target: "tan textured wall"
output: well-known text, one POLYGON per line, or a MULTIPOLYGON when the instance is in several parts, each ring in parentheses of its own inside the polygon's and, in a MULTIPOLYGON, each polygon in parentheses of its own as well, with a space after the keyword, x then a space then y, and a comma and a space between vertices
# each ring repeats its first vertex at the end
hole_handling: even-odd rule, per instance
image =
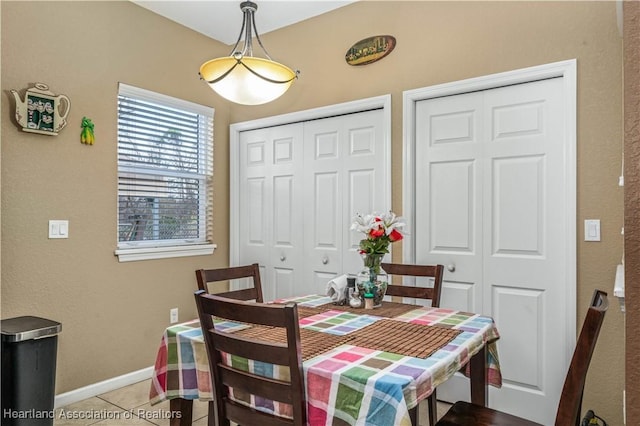
POLYGON ((640 417, 640 341, 640 311, 637 307, 640 303, 640 225, 640 59, 640 2, 636 0, 624 3, 624 86, 625 94, 624 109, 625 131, 625 238, 625 296, 627 305, 626 330, 626 392, 627 424, 634 425, 640 417))
POLYGON ((228 107, 214 100, 199 78, 197 66, 212 54, 227 54, 227 47, 145 10, 130 2, 8 2, 2 1, 2 153, 2 252, 2 319, 22 315, 36 315, 62 322, 62 332, 59 336, 57 394, 153 365, 162 330, 168 325, 170 308, 178 307, 183 320, 196 317, 192 293, 196 288, 194 269, 228 265, 228 168, 227 163, 228 107), (214 235, 219 248, 213 256, 120 263, 114 255, 117 238, 117 195, 116 114, 118 81, 214 107, 220 124, 215 131, 216 140, 215 178, 219 183, 214 197, 216 220, 214 235), (56 137, 31 134, 19 130, 13 119, 13 99, 9 89, 23 90, 35 82, 46 82, 54 93, 65 93, 72 102, 67 126, 56 137), (69 219, 69 240, 47 240, 48 219, 69 219), (83 115, 91 118, 95 125, 96 142, 93 147, 79 143, 80 125, 83 115))
MULTIPOLYGON (((71 125, 55 139, 24 134, 16 130, 6 110, 2 117, 2 317, 34 313, 63 322, 59 354, 58 393, 151 365, 170 308, 179 305, 183 319, 196 314, 192 308, 193 270, 203 265, 221 265, 228 261, 228 186, 228 124, 258 118, 390 93, 392 97, 393 210, 402 211, 402 91, 441 83, 573 58, 578 59, 578 321, 582 320, 594 287, 611 291, 616 266, 622 254, 623 195, 616 182, 621 169, 622 137, 622 41, 616 26, 615 4, 611 2, 359 2, 261 37, 273 57, 302 70, 301 78, 286 95, 273 103, 255 107, 230 106, 195 79, 196 69, 204 59, 227 49, 127 3, 2 3, 2 108, 11 106, 5 91, 43 80, 54 90, 72 97, 71 125), (118 264, 113 255, 116 228, 115 95, 118 80, 216 107, 216 242, 220 247, 213 257, 118 264), (382 61, 364 67, 350 67, 343 61, 346 50, 356 41, 375 34, 394 34, 398 43, 393 53, 382 61), (98 141, 92 149, 79 144, 76 128, 83 114, 95 119, 98 141), (53 218, 69 218, 71 239, 65 241, 46 240, 46 220, 53 218), (582 220, 601 218, 603 242, 582 243, 582 220), (45 49, 36 49, 54 21, 56 38, 65 41, 45 49), (33 31, 24 31, 27 16, 33 31), (82 26, 91 17, 91 32, 82 26)), ((584 407, 593 409, 612 425, 622 424, 622 394, 624 371, 623 317, 613 299, 589 377, 584 407)))

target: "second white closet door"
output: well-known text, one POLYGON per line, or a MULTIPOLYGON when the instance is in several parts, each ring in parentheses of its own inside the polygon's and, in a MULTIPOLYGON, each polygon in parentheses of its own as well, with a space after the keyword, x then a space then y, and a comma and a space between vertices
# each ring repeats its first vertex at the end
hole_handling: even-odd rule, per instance
POLYGON ((240 232, 240 264, 260 263, 264 297, 267 300, 288 296, 296 292, 295 286, 301 281, 301 273, 303 261, 303 224, 300 209, 302 202, 303 124, 293 124, 242 132, 240 139, 240 232))
POLYGON ((325 291, 327 281, 337 275, 345 273, 357 273, 362 264, 357 249, 362 235, 349 230, 352 219, 356 213, 382 212, 390 208, 386 188, 385 164, 386 158, 383 128, 382 109, 318 120, 305 123, 304 130, 304 258, 303 280, 312 293, 321 293, 325 291))

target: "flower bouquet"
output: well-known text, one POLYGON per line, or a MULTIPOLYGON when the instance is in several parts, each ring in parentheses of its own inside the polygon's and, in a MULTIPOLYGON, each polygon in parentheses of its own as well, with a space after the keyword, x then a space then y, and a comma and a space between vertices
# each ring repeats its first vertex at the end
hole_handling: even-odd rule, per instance
POLYGON ((405 226, 403 218, 395 215, 392 211, 382 215, 373 214, 363 215, 356 215, 350 229, 362 232, 366 237, 359 242, 359 253, 363 256, 364 268, 358 275, 357 282, 358 294, 366 305, 366 298, 373 298, 373 307, 381 306, 388 283, 388 277, 380 265, 385 254, 389 252, 389 245, 393 242, 399 241, 403 239, 401 228, 405 226))

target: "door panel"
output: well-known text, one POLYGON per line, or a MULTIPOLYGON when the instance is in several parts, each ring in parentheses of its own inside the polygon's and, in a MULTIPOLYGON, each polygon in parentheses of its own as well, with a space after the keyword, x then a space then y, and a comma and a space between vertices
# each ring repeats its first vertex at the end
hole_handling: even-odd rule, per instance
POLYGON ((567 232, 566 199, 571 196, 565 183, 566 145, 562 103, 563 99, 562 79, 557 78, 486 91, 485 108, 490 111, 494 132, 487 133, 486 154, 492 170, 485 175, 486 200, 485 207, 485 242, 484 301, 487 313, 500 317, 499 329, 504 326, 506 335, 497 344, 505 365, 503 369, 504 390, 495 394, 493 406, 545 424, 552 423, 569 362, 572 342, 566 342, 567 329, 565 308, 569 302, 566 298, 567 232), (518 342, 523 340, 537 344, 527 352, 518 342))
POLYGON ((326 282, 342 271, 342 235, 339 228, 342 223, 342 199, 339 190, 342 186, 341 163, 343 158, 340 148, 345 139, 341 133, 339 117, 305 123, 304 138, 308 148, 304 153, 304 176, 306 199, 303 208, 305 218, 304 243, 305 259, 303 263, 303 282, 306 287, 305 293, 324 293, 326 289, 326 282))
POLYGON ((240 163, 245 165, 240 170, 240 224, 240 264, 248 264, 256 262, 261 265, 261 275, 264 297, 269 300, 290 295, 294 285, 299 279, 301 261, 302 231, 302 220, 296 212, 297 207, 301 202, 302 180, 301 176, 302 158, 302 124, 295 124, 264 129, 242 132, 240 136, 240 163))
POLYGON ((272 269, 272 278, 270 282, 274 283, 275 291, 275 298, 283 298, 295 293, 295 270, 292 268, 279 267, 277 266, 272 269))
MULTIPOLYGON (((343 126, 348 142, 345 153, 348 159, 343 170, 347 190, 342 194, 344 206, 342 216, 345 248, 343 260, 343 273, 357 274, 362 267, 362 260, 359 251, 359 242, 363 237, 361 233, 349 230, 354 217, 357 213, 364 214, 375 212, 385 212, 391 209, 391 201, 386 189, 390 178, 386 173, 387 167, 388 153, 385 148, 389 142, 384 139, 383 118, 383 110, 376 110, 362 113, 357 116, 349 115, 344 117, 343 126)), ((390 260, 390 256, 386 256, 385 260, 390 260)))
POLYGON ((274 226, 273 233, 274 241, 276 245, 292 247, 293 242, 294 233, 293 224, 293 217, 292 213, 294 200, 293 185, 293 177, 292 175, 274 177, 274 226))
POLYGON ((302 196, 301 159, 302 125, 296 124, 269 129, 271 145, 272 164, 271 168, 272 192, 270 196, 273 202, 269 210, 269 227, 272 231, 270 256, 269 263, 273 280, 273 298, 285 297, 291 294, 292 289, 299 278, 299 269, 302 259, 300 251, 302 246, 302 239, 301 235, 303 223, 297 212, 297 203, 301 202, 302 196))
POLYGON ((337 172, 316 173, 313 190, 315 196, 313 202, 313 217, 317 219, 313 223, 313 240, 314 247, 322 250, 325 249, 338 250, 341 245, 341 233, 338 225, 340 221, 339 214, 339 208, 341 205, 338 195, 338 191, 339 177, 337 172))
POLYGON ((248 196, 247 211, 247 216, 249 223, 246 244, 263 248, 267 241, 266 228, 263 217, 258 213, 264 210, 265 192, 265 183, 264 178, 253 178, 247 180, 247 192, 248 196))
POLYGON ((497 256, 504 255, 537 256, 543 255, 544 238, 544 196, 545 176, 544 157, 540 156, 494 159, 492 168, 494 176, 492 180, 493 202, 493 246, 490 253, 497 256))
POLYGON ((310 275, 305 281, 314 283, 308 292, 325 293, 327 281, 339 274, 357 273, 363 264, 357 251, 362 235, 349 231, 351 222, 356 213, 382 212, 390 208, 384 188, 386 184, 384 147, 382 109, 313 121, 304 124, 305 142, 313 148, 305 152, 304 178, 307 198, 304 208, 306 225, 305 230, 305 273, 310 275))
MULTIPOLYGON (((483 173, 483 142, 484 112, 483 97, 481 93, 472 93, 462 96, 445 97, 419 102, 416 106, 416 218, 415 222, 416 254, 416 263, 445 265, 440 306, 471 312, 482 312, 482 292, 482 192, 478 185, 483 173)), ((438 388, 438 398, 448 401, 468 399, 468 380, 458 374, 438 388)))
POLYGON ((305 259, 303 264, 304 284, 307 286, 302 294, 317 293, 323 294, 326 290, 326 282, 342 271, 342 232, 340 228, 342 224, 340 212, 342 207, 341 198, 339 194, 340 176, 338 170, 313 173, 313 181, 305 207, 306 212, 305 217, 308 221, 305 227, 305 259))
POLYGON ((509 379, 511 385, 515 384, 537 390, 543 390, 543 367, 540 362, 543 358, 541 350, 544 346, 544 336, 540 335, 541 325, 544 320, 544 307, 543 293, 539 291, 523 289, 493 286, 494 312, 494 321, 500 321, 501 326, 499 330, 501 337, 508 341, 511 347, 509 351, 510 356, 501 358, 501 367, 512 372, 509 379), (508 321, 513 318, 522 318, 516 324, 508 321), (521 368, 524 364, 528 368, 521 368))
POLYGON ((480 312, 482 308, 482 294, 479 288, 482 278, 482 194, 477 187, 483 172, 482 153, 482 140, 484 121, 483 97, 479 92, 461 96, 446 97, 420 102, 416 106, 416 214, 415 227, 417 263, 440 264, 447 266, 444 276, 441 305, 471 312, 480 312))
MULTIPOLYGON (((473 306, 476 304, 475 300, 474 283, 470 282, 461 282, 450 280, 446 281, 446 286, 443 285, 443 292, 441 294, 441 301, 440 306, 463 311, 470 311, 468 306, 473 306)), ((438 394, 440 398, 440 392, 438 394)))
POLYGON ((273 204, 273 235, 272 239, 273 247, 271 262, 273 266, 273 281, 275 284, 275 298, 285 297, 290 294, 293 288, 295 273, 291 258, 287 261, 287 256, 293 256, 292 252, 296 247, 296 232, 300 232, 296 227, 297 224, 293 217, 295 197, 294 188, 295 177, 291 175, 273 176, 274 185, 273 204))
POLYGON ((472 253, 475 245, 474 194, 475 161, 456 161, 454 162, 431 163, 430 194, 429 210, 430 215, 429 232, 431 237, 430 248, 431 253, 443 253, 449 251, 463 253, 472 253))
MULTIPOLYGON (((348 195, 348 212, 373 212, 375 204, 374 196, 376 189, 376 172, 372 169, 354 170, 349 172, 348 187, 347 193, 348 195)), ((350 251, 355 251, 359 250, 359 243, 362 238, 362 233, 348 232, 352 218, 351 216, 346 229, 343 233, 348 238, 347 245, 350 251)))

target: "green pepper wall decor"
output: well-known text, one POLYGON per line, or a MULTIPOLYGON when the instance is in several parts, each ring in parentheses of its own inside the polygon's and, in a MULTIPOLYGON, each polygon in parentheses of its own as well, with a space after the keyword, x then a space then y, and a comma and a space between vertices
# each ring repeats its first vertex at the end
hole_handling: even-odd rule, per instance
POLYGON ((89 145, 93 145, 95 140, 94 133, 94 125, 90 118, 83 117, 81 125, 82 129, 81 134, 81 143, 89 145))

